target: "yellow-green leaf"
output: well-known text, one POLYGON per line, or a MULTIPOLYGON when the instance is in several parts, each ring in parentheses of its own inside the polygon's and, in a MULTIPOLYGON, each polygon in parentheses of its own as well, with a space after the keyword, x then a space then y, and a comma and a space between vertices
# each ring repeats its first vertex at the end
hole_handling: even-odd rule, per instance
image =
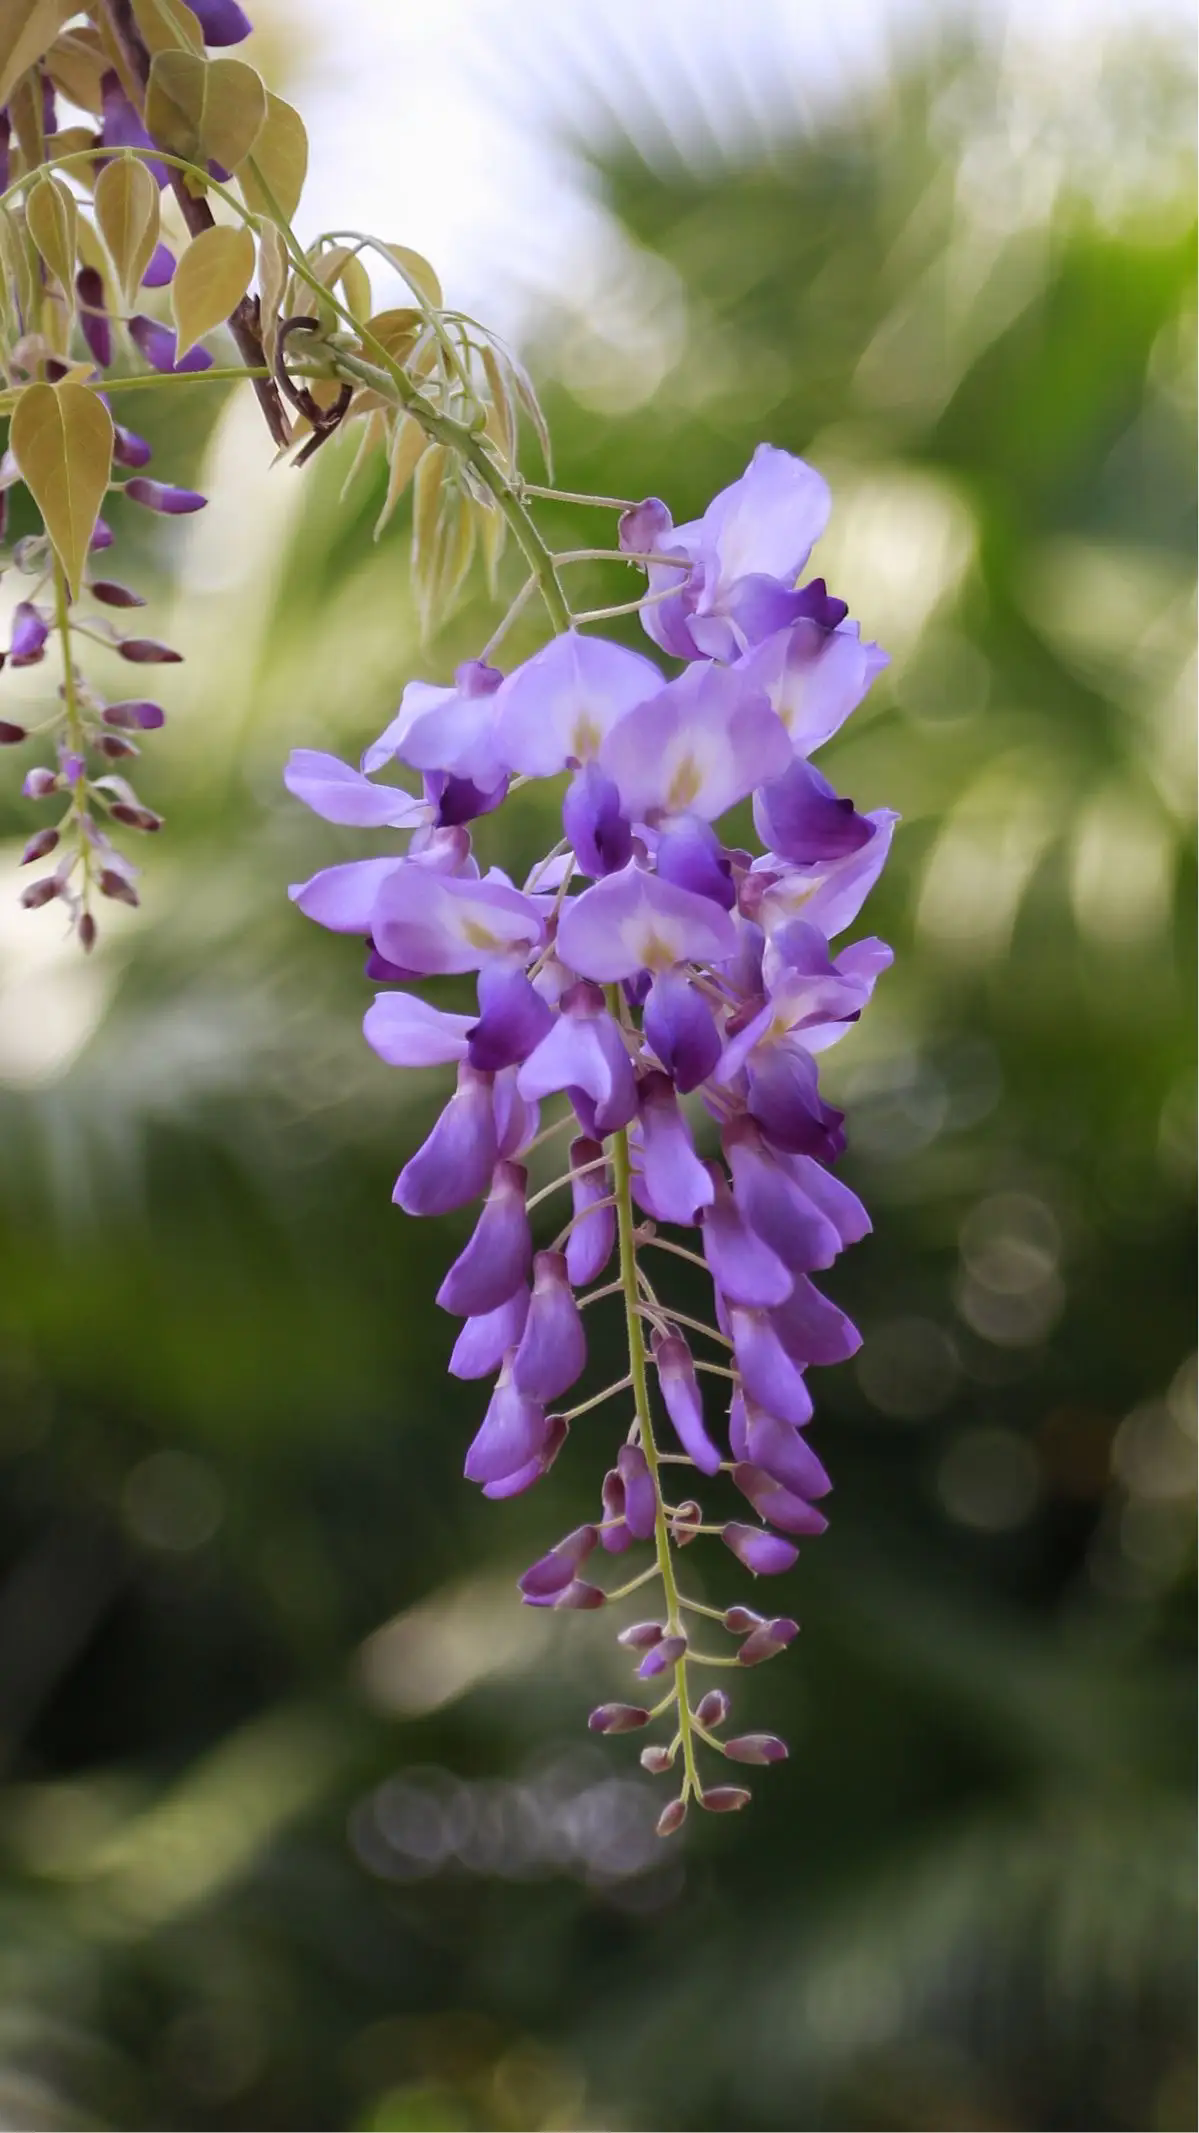
POLYGON ((255 146, 267 118, 268 96, 259 74, 244 62, 226 58, 210 60, 179 49, 159 51, 152 62, 146 98, 146 126, 156 142, 170 152, 202 165, 211 159, 234 170, 255 146))
POLYGON ((113 425, 108 410, 93 390, 71 381, 55 385, 38 382, 22 389, 11 417, 10 447, 23 479, 32 494, 73 593, 80 588, 89 544, 112 471, 113 425))
POLYGON ((0 104, 7 103, 12 89, 21 75, 42 57, 52 43, 63 23, 78 11, 72 0, 0 0, 0 104))
POLYGON ((405 246, 386 243, 382 248, 395 264, 409 286, 435 308, 440 309, 443 303, 442 289, 438 277, 429 262, 419 253, 405 246))
POLYGON ((308 143, 303 121, 293 107, 272 93, 267 94, 266 118, 246 167, 237 173, 247 205, 253 211, 273 216, 277 213, 290 223, 298 206, 307 171, 308 143))
POLYGON ((158 187, 144 163, 132 156, 122 156, 105 165, 98 178, 94 195, 97 221, 115 267, 126 300, 131 300, 151 259, 158 240, 160 215, 158 187))
POLYGON ((359 471, 376 450, 386 447, 388 434, 387 419, 383 411, 375 409, 368 413, 362 423, 361 432, 352 461, 348 469, 340 491, 339 501, 344 501, 359 471))
POLYGON ((278 328, 289 271, 289 259, 283 240, 276 226, 269 222, 262 228, 259 239, 258 276, 261 336, 268 363, 274 364, 278 342, 278 328))
POLYGON ((215 226, 200 233, 179 258, 171 286, 171 303, 177 330, 177 362, 206 334, 229 317, 246 292, 255 264, 255 246, 248 229, 215 226))
POLYGON ((74 198, 65 185, 54 176, 40 176, 31 188, 26 198, 26 218, 29 231, 44 261, 65 292, 73 292, 77 250, 77 208, 74 198))
POLYGON ((90 26, 69 31, 59 37, 46 55, 45 65, 54 83, 70 101, 81 109, 100 115, 103 107, 102 78, 108 64, 98 37, 90 26))
MULTIPOLYGON (((393 514, 400 498, 415 473, 428 445, 426 434, 411 416, 403 415, 397 425, 390 453, 389 478, 385 500, 374 528, 374 539, 379 538, 393 514)), ((444 455, 444 447, 434 447, 436 451, 444 455)))
POLYGON ((3 297, 7 305, 10 290, 15 295, 21 319, 28 321, 32 316, 37 290, 39 272, 35 254, 23 220, 4 209, 0 214, 0 252, 5 268, 3 297))
POLYGON ((204 52, 204 40, 202 28, 197 17, 181 0, 132 0, 133 11, 142 40, 152 55, 181 48, 202 56, 204 52))

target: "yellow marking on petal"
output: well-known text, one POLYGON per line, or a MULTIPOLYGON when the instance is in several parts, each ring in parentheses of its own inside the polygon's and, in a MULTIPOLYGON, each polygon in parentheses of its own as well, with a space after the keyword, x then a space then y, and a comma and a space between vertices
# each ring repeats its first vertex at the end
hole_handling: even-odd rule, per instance
POLYGON ((485 951, 500 950, 506 945, 502 939, 476 920, 465 918, 462 924, 463 937, 470 947, 485 951))
POLYGON ((689 754, 683 758, 675 771, 666 796, 666 808, 668 812, 683 812, 691 806, 699 794, 702 784, 702 775, 693 755, 689 754))
POLYGON ((601 729, 589 712, 583 711, 578 715, 572 731, 571 752, 581 764, 597 753, 603 737, 601 729))

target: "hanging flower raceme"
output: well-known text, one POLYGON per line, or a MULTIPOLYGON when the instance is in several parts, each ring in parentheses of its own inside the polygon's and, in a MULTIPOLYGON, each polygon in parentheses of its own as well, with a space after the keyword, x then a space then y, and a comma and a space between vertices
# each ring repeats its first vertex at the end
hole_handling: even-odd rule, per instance
POLYGON ((410 1215, 441 1214, 482 1201, 474 1233, 441 1282, 437 1302, 463 1322, 448 1367, 461 1379, 495 1377, 464 1471, 493 1499, 525 1491, 547 1472, 575 1426, 614 1431, 597 1517, 553 1546, 519 1580, 526 1605, 593 1610, 656 1584, 660 1612, 618 1633, 635 1671, 635 1700, 598 1705, 589 1722, 598 1733, 666 1729, 641 1761, 682 1781, 659 1826, 677 1829, 690 1798, 717 1812, 743 1806, 748 1791, 701 1777, 701 1751, 760 1765, 787 1755, 774 1735, 723 1736, 730 1698, 692 1688, 704 1666, 754 1666, 782 1651, 797 1632, 792 1618, 698 1603, 680 1584, 679 1551, 711 1535, 756 1579, 790 1570, 803 1540, 824 1530, 829 1478, 805 1431, 814 1411, 807 1373, 851 1356, 860 1336, 813 1280, 870 1227, 863 1206, 832 1168, 844 1145, 843 1117, 821 1096, 816 1058, 858 1019, 891 953, 874 938, 839 945, 885 861, 894 816, 856 811, 807 761, 860 701, 884 660, 819 581, 797 582, 829 509, 824 481, 801 461, 765 445, 698 523, 676 529, 655 500, 625 513, 621 542, 648 570, 647 633, 683 666, 671 679, 647 658, 571 627, 503 680, 490 666, 466 665, 448 689, 410 683, 398 715, 356 770, 318 751, 297 751, 285 773, 289 790, 330 821, 406 832, 407 850, 332 867, 291 891, 306 915, 368 943, 368 973, 386 982, 364 1018, 367 1041, 390 1066, 455 1066, 456 1086, 429 1135, 401 1169, 393 1197, 410 1215), (467 823, 501 803, 510 780, 567 774, 560 840, 521 885, 474 860, 467 823), (615 1386, 571 1401, 587 1363, 585 1312, 606 1298, 623 1305, 628 1365, 615 1386), (666 1291, 679 1256, 702 1269, 714 1292, 710 1318, 681 1312, 666 1291), (528 1198, 527 1158, 561 1131, 572 1135, 563 1175, 528 1198), (478 1008, 451 1012, 415 990, 425 977, 472 976, 478 1008), (756 855, 723 844, 720 820, 748 798, 765 848, 756 855), (702 1623, 733 1638, 732 1654, 695 1649, 691 1634, 702 1623), (653 1559, 614 1585, 602 1576, 606 1556, 653 1559), (690 1486, 735 1491, 737 1509, 701 1507, 690 1486), (422 774, 420 795, 378 778, 394 764, 422 774), (529 1216, 562 1200, 542 1248, 529 1216))

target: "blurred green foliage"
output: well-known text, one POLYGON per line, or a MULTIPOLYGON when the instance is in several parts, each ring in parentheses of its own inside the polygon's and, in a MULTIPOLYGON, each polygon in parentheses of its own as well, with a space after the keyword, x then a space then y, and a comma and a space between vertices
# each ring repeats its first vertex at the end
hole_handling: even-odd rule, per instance
MULTIPOLYGON (((1191 1563, 1190 978, 1191 151, 1176 54, 1144 46, 1095 62, 1073 101, 978 48, 930 49, 795 137, 689 160, 610 134, 599 160, 622 240, 620 272, 534 333, 565 486, 665 496, 681 520, 736 474, 761 435, 816 459, 833 482, 837 516, 816 560, 894 663, 825 766, 860 805, 899 805, 905 829, 868 919, 899 951, 871 1017, 830 1062, 853 1129, 846 1169, 877 1225, 834 1282, 867 1335, 858 1363, 820 1377, 815 1440, 837 1477, 833 1525, 788 1583, 805 1632, 788 1658, 739 1687, 739 1707, 793 1743, 744 1816, 657 1846, 634 1755, 587 1745, 585 1709, 621 1682, 608 1630, 520 1611, 511 1579, 544 1542, 589 1514, 605 1455, 597 1429, 530 1499, 488 1507, 459 1478, 478 1393, 445 1378, 450 1331, 430 1302, 458 1225, 405 1224, 387 1194, 438 1090, 387 1074, 357 1036, 364 991, 354 950, 301 925, 281 890, 352 846, 284 800, 278 770, 293 743, 359 750, 414 672, 446 674, 492 627, 481 590, 434 648, 417 644, 401 525, 371 546, 379 496, 328 453, 303 477, 268 471, 252 404, 143 394, 137 413, 174 480, 204 469, 213 506, 175 539, 163 627, 188 654, 140 782, 171 822, 148 857, 145 910, 119 914, 92 964, 56 942, 54 914, 0 913, 0 1298, 2 1405, 0 2117, 19 2126, 1168 2128, 1192 2125, 1188 1592, 1191 1563)), ((503 853, 516 873, 543 829, 530 807, 503 853)))

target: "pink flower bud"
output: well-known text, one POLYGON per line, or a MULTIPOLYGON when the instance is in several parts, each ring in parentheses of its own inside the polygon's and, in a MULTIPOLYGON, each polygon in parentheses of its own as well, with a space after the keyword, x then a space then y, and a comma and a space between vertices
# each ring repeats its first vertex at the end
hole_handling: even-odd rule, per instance
POLYGON ((654 1743, 642 1749, 639 1759, 642 1767, 650 1774, 665 1774, 673 1767, 674 1755, 668 1747, 654 1743))
POLYGON ((658 1834, 663 1837, 673 1834, 682 1826, 687 1813, 686 1803, 683 1798, 677 1798, 669 1803, 662 1811, 657 1821, 656 1828, 658 1834))
POLYGON ((691 1544, 697 1536, 697 1530, 702 1522, 702 1511, 700 1505, 693 1500, 687 1499, 677 1507, 670 1525, 671 1536, 675 1543, 680 1548, 691 1544))
POLYGON ((20 864, 27 865, 47 856, 59 843, 59 831, 55 828, 47 827, 35 833, 26 843, 20 864))
POLYGON ((742 1763, 763 1765, 787 1759, 788 1751, 786 1744, 778 1736, 762 1733, 755 1733, 730 1738, 724 1745, 724 1753, 731 1759, 742 1763))
POLYGON ((694 1715, 699 1724, 709 1729, 713 1729, 719 1726, 727 1719, 731 1707, 728 1695, 721 1689, 713 1689, 706 1692, 697 1706, 694 1715))
POLYGON ((624 1648, 641 1651, 649 1650, 661 1642, 665 1634, 665 1625, 656 1622, 646 1621, 628 1626, 618 1634, 616 1641, 624 1648))
POLYGON ((588 1725, 590 1730, 605 1734, 616 1734, 637 1730, 649 1722, 650 1712, 642 1707, 619 1703, 599 1706, 589 1714, 588 1725))
POLYGON ((700 1795, 700 1805, 707 1811, 721 1813, 738 1811, 748 1805, 752 1796, 748 1789, 728 1785, 709 1788, 700 1795))

